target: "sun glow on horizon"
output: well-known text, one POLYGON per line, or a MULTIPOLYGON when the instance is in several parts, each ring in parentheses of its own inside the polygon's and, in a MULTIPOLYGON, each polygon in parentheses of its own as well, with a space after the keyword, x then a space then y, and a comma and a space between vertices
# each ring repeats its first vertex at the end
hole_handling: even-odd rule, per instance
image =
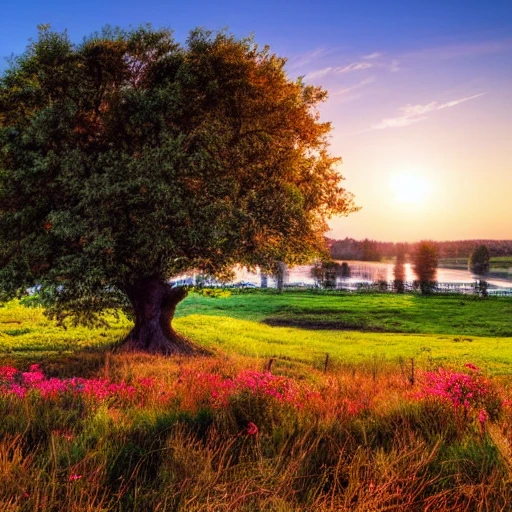
POLYGON ((390 179, 390 188, 394 194, 393 201, 396 203, 400 203, 415 204, 419 205, 425 202, 429 195, 430 191, 430 185, 424 177, 418 174, 404 172, 398 174, 392 175, 390 179))

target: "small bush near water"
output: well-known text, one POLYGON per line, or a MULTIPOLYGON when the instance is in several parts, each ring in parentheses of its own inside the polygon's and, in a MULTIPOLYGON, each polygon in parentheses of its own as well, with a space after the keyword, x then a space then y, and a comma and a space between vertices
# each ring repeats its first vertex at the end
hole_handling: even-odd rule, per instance
POLYGON ((93 378, 47 376, 38 364, 22 370, 12 366, 0 367, 0 510, 13 511, 206 511, 252 511, 489 510, 508 510, 512 499, 511 476, 512 409, 508 390, 473 366, 417 373, 414 385, 396 368, 377 373, 366 367, 323 373, 313 370, 307 373, 276 363, 272 373, 262 369, 261 361, 242 357, 222 358, 167 359, 140 355, 109 355, 103 369, 93 378))

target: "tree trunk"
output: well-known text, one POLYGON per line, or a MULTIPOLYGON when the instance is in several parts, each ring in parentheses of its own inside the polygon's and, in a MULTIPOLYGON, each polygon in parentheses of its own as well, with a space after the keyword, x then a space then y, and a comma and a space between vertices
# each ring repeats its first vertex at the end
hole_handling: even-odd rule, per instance
POLYGON ((123 347, 129 350, 138 350, 153 353, 172 355, 177 354, 190 355, 198 351, 197 347, 174 331, 171 324, 177 304, 186 297, 187 293, 186 289, 182 287, 173 288, 166 282, 157 278, 149 278, 137 282, 125 289, 133 307, 135 319, 135 325, 124 341, 123 347))

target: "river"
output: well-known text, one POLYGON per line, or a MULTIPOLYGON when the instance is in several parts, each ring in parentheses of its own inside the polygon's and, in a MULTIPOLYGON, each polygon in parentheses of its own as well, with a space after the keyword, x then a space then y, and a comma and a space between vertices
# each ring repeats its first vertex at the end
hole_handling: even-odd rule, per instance
MULTIPOLYGON (((352 288, 358 283, 373 283, 377 281, 394 281, 393 271, 394 263, 356 261, 347 261, 350 269, 350 277, 337 279, 338 286, 352 288)), ((438 268, 436 280, 440 283, 464 284, 472 284, 483 279, 492 287, 512 289, 512 280, 492 277, 473 274, 467 270, 438 268)), ((303 286, 313 286, 315 281, 311 274, 312 265, 304 265, 286 269, 285 284, 303 286)), ((245 282, 260 286, 262 277, 257 273, 250 272, 244 269, 236 269, 236 282, 245 282)), ((411 282, 416 279, 411 264, 405 263, 405 282, 411 282)), ((268 287, 276 287, 276 281, 269 276, 268 281, 268 287)))

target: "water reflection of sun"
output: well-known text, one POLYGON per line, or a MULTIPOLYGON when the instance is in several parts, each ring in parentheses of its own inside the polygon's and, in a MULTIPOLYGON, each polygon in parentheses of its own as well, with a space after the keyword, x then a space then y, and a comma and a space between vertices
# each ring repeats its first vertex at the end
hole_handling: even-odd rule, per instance
POLYGON ((403 173, 401 174, 396 174, 391 176, 390 183, 390 187, 394 194, 394 201, 398 203, 412 203, 416 204, 423 203, 428 196, 429 190, 429 184, 421 175, 403 173))

